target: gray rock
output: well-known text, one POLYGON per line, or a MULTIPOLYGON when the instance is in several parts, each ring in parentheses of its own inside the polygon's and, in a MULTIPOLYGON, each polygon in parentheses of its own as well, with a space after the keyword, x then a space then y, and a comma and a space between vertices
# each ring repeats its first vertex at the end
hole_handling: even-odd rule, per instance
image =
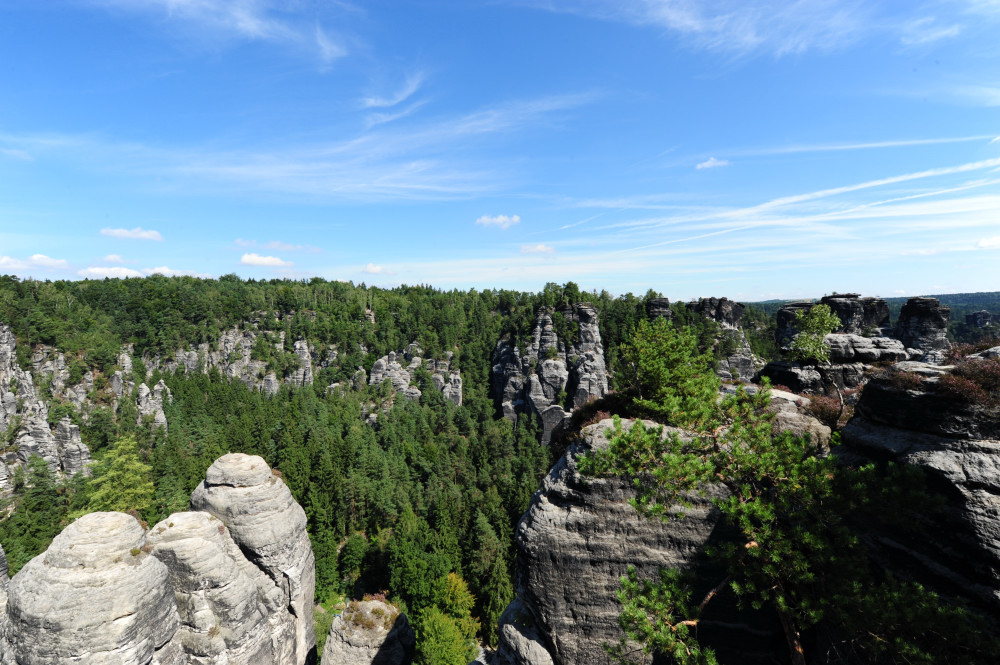
POLYGON ((866 337, 854 334, 831 334, 824 337, 824 343, 830 347, 830 363, 840 363, 861 362, 865 363, 886 362, 894 362, 908 359, 908 352, 901 341, 887 337, 866 337))
POLYGON ((167 421, 163 409, 164 397, 170 398, 169 390, 161 379, 152 390, 144 383, 140 383, 136 401, 138 412, 137 424, 142 424, 144 417, 151 416, 154 428, 161 427, 166 431, 167 421))
POLYGON ((981 311, 966 315, 966 325, 977 328, 984 328, 996 326, 1000 326, 1000 314, 994 314, 982 309, 981 311))
POLYGON ((249 562, 232 539, 222 522, 205 512, 185 512, 172 515, 155 526, 149 533, 147 540, 152 555, 164 563, 169 572, 169 582, 174 594, 180 621, 177 635, 186 653, 202 662, 277 665, 289 661, 294 645, 294 618, 287 612, 282 592, 271 579, 249 562))
POLYGON ((702 298, 689 304, 691 309, 713 320, 726 329, 739 329, 743 312, 745 308, 742 304, 732 301, 727 298, 702 298))
POLYGON ((282 591, 283 604, 295 619, 293 662, 302 663, 315 645, 313 621, 313 599, 315 587, 315 562, 306 528, 306 514, 286 486, 271 470, 262 458, 233 452, 220 458, 207 470, 205 480, 193 491, 191 508, 212 514, 226 524, 232 537, 251 562, 267 574, 282 591))
MULTIPOLYGON (((612 423, 610 419, 584 429, 544 480, 517 528, 516 541, 518 555, 516 574, 518 598, 501 621, 497 662, 514 665, 587 665, 612 663, 601 644, 617 642, 621 634, 618 624, 619 605, 615 599, 620 577, 631 563, 644 578, 654 576, 660 567, 692 568, 711 573, 701 556, 705 544, 719 535, 718 514, 710 499, 725 496, 720 488, 708 487, 705 494, 689 496, 694 506, 685 510, 686 517, 665 523, 639 515, 627 501, 635 496, 630 479, 583 477, 578 468, 578 458, 590 450, 608 446, 606 432, 612 423)), ((758 652, 771 649, 760 642, 781 635, 765 626, 751 629, 734 619, 727 628, 741 655, 734 662, 762 662, 758 652)), ((716 580, 716 575, 705 574, 705 579, 716 580)), ((680 432, 665 427, 665 432, 680 432)))
POLYGON ((313 381, 312 364, 311 352, 308 344, 305 340, 301 339, 294 342, 293 346, 294 352, 299 360, 300 366, 289 376, 288 381, 292 384, 298 386, 312 385, 313 381))
POLYGON ((833 313, 838 316, 842 324, 837 331, 849 334, 864 335, 882 334, 890 329, 890 312, 887 301, 881 298, 861 298, 859 294, 837 294, 821 298, 820 303, 828 305, 833 313))
POLYGON ((91 513, 68 525, 46 551, 26 564, 10 582, 8 595, 7 658, 18 665, 85 662, 97 665, 141 664, 164 661, 162 656, 167 653, 176 654, 176 645, 170 645, 179 624, 166 566, 143 550, 145 542, 143 529, 134 518, 120 513, 91 513))
POLYGON ((794 302, 784 305, 776 314, 776 319, 775 340, 779 348, 785 348, 797 332, 794 324, 797 313, 801 311, 806 313, 813 307, 814 303, 810 302, 794 302))
POLYGON ((91 462, 90 451, 82 441, 79 426, 72 423, 69 416, 65 416, 57 425, 54 436, 61 470, 69 476, 84 471, 89 472, 88 466, 91 462))
POLYGON ((650 320, 662 317, 669 319, 674 315, 670 307, 670 303, 668 298, 651 298, 646 303, 646 311, 650 320))
POLYGON ((937 298, 913 297, 902 308, 895 329, 895 335, 907 349, 915 349, 923 353, 925 361, 940 362, 950 345, 946 337, 950 311, 949 307, 941 305, 937 298))
POLYGON ((334 619, 322 655, 321 665, 403 665, 411 660, 415 645, 415 636, 406 616, 393 606, 377 600, 351 601, 343 612, 334 619))

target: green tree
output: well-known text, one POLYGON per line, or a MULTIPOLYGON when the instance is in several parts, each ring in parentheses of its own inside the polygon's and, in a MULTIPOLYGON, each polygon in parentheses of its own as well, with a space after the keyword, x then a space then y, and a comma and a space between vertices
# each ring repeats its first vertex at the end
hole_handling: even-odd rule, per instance
POLYGON ((838 329, 843 324, 827 304, 816 304, 807 311, 801 310, 797 311, 795 315, 795 326, 798 331, 790 346, 792 358, 801 362, 812 362, 818 364, 828 362, 830 350, 824 339, 826 335, 838 329))
POLYGON ((436 607, 431 607, 423 612, 416 631, 418 639, 416 661, 419 665, 466 665, 476 657, 477 651, 473 642, 467 637, 453 618, 436 607))
POLYGON ((623 369, 631 386, 638 394, 634 401, 641 410, 668 423, 693 427, 706 427, 714 416, 714 400, 718 393, 719 381, 713 370, 713 358, 709 353, 698 353, 698 339, 689 329, 676 327, 664 318, 659 318, 651 322, 641 320, 631 341, 621 345, 621 358, 623 369))
POLYGON ((91 483, 93 489, 86 512, 103 511, 127 512, 133 510, 142 513, 152 505, 156 493, 152 477, 152 467, 142 462, 139 456, 138 445, 134 436, 128 435, 115 441, 105 455, 104 459, 96 465, 91 483))

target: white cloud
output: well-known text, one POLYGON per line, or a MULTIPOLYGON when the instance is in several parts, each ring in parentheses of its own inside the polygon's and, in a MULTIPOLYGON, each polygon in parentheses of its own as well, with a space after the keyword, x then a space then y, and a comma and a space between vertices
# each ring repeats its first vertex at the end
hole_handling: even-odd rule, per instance
POLYGON ((714 157, 711 157, 707 160, 697 164, 695 168, 699 170, 721 167, 727 166, 731 163, 726 160, 720 160, 714 157))
POLYGON ((320 56, 324 63, 328 64, 339 58, 341 58, 347 55, 347 50, 343 46, 332 41, 318 24, 315 26, 315 37, 320 56))
POLYGON ((63 259, 55 259, 42 254, 35 254, 26 259, 19 259, 7 256, 0 256, 0 270, 6 269, 19 271, 37 269, 47 270, 62 269, 68 268, 68 262, 63 259))
POLYGON ((1000 236, 981 238, 977 244, 977 247, 987 249, 991 249, 1000 248, 1000 236))
POLYGON ((393 275, 394 272, 385 268, 384 266, 371 263, 368 263, 361 271, 368 274, 385 275, 393 275))
POLYGON ((301 251, 305 249, 305 246, 301 245, 293 245, 277 241, 270 241, 264 246, 268 249, 283 251, 301 251))
POLYGON ((0 148, 0 155, 4 155, 26 161, 33 161, 34 159, 31 154, 25 151, 17 149, 0 148))
POLYGON ((521 246, 520 251, 525 254, 551 254, 556 252, 555 248, 549 245, 541 244, 530 245, 526 244, 521 246))
POLYGON ((363 108, 387 108, 395 106, 407 100, 418 91, 423 83, 425 76, 421 71, 408 76, 402 87, 393 94, 385 97, 372 96, 364 98, 361 103, 363 108))
POLYGON ((237 238, 234 242, 234 244, 240 247, 252 247, 257 245, 256 241, 252 240, 246 240, 241 238, 237 238))
POLYGON ((125 263, 125 261, 121 255, 117 254, 108 254, 102 260, 108 263, 125 263))
POLYGON ((161 266, 159 267, 142 269, 146 275, 159 274, 169 277, 178 276, 189 276, 201 278, 212 278, 210 274, 187 270, 178 270, 172 269, 166 266, 161 266))
POLYGON ((87 268, 79 270, 77 274, 82 277, 88 279, 119 278, 145 277, 145 273, 133 269, 120 266, 92 266, 87 268))
POLYGON ((105 228, 100 231, 102 235, 119 238, 138 239, 161 241, 163 240, 162 236, 158 231, 152 230, 145 230, 139 227, 133 229, 115 228, 105 228))
POLYGON ((487 226, 496 226, 505 230, 517 224, 521 221, 519 215, 508 216, 506 215, 498 215, 494 216, 484 215, 477 219, 475 223, 478 225, 487 226))
POLYGON ((294 265, 291 263, 274 256, 261 256, 255 253, 245 253, 242 257, 240 263, 244 265, 267 267, 282 267, 294 265))

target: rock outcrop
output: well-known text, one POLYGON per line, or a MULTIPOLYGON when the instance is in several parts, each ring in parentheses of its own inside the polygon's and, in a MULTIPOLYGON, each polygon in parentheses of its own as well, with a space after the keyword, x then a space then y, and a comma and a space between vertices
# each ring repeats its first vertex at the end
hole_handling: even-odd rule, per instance
POLYGON ((287 486, 275 476, 262 458, 236 453, 220 457, 208 470, 205 479, 192 493, 191 508, 213 515, 224 523, 233 539, 251 562, 269 576, 281 593, 281 603, 294 619, 294 640, 289 660, 281 662, 303 663, 315 644, 313 621, 313 599, 315 587, 315 561, 306 529, 306 517, 303 509, 293 498, 287 486))
POLYGON ((539 310, 530 343, 522 350, 513 341, 505 339, 499 341, 492 356, 492 375, 493 393, 504 416, 514 420, 519 413, 534 413, 542 420, 542 442, 547 445, 555 429, 567 420, 573 410, 592 400, 604 396, 608 390, 608 381, 597 311, 588 304, 581 304, 539 310), (570 334, 560 337, 555 322, 557 318, 570 334))
POLYGON ((740 325, 745 307, 741 304, 724 298, 704 298, 690 304, 691 309, 716 322, 720 329, 720 337, 718 343, 731 350, 719 360, 718 375, 723 380, 749 381, 759 371, 763 364, 752 352, 747 336, 740 325))
POLYGON ((26 564, 11 581, 0 616, 0 662, 4 665, 33 665, 45 663, 91 663, 99 665, 297 665, 315 661, 312 610, 315 575, 312 552, 305 530, 305 514, 282 483, 260 457, 227 454, 213 464, 192 500, 206 511, 175 513, 146 533, 135 518, 121 513, 91 513, 68 525, 45 552, 26 564))
POLYGON ((933 388, 935 381, 949 372, 949 368, 909 361, 896 367, 923 377, 923 384, 911 389, 893 382, 890 375, 878 377, 867 383, 854 417, 842 431, 845 449, 861 460, 891 461, 916 466, 926 473, 928 488, 944 501, 941 509, 923 511, 920 516, 923 533, 911 534, 880 530, 872 541, 878 545, 883 565, 950 595, 962 596, 983 607, 991 616, 1000 616, 1000 528, 1000 408, 969 404, 937 393, 933 388))
POLYGON ((410 662, 415 648, 415 635, 405 614, 401 614, 394 606, 378 600, 350 601, 345 610, 333 620, 322 656, 321 665, 404 665, 410 662))
MULTIPOLYGON (((0 435, 13 436, 14 447, 0 451, 0 497, 12 491, 12 479, 15 466, 26 466, 32 454, 43 458, 54 473, 72 475, 81 471, 91 462, 90 453, 82 441, 79 428, 65 416, 53 429, 48 422, 49 412, 47 403, 38 396, 32 374, 17 365, 16 338, 8 326, 0 324, 0 435)), ((36 355, 42 380, 55 382, 53 376, 69 378, 62 354, 55 354, 54 359, 50 349, 43 347, 44 352, 36 355)), ((65 399, 76 393, 64 384, 60 390, 65 399)), ((78 399, 74 404, 79 410, 82 418, 86 413, 78 399)), ((87 389, 82 391, 85 399, 87 389)), ((92 388, 92 375, 89 380, 92 388)))
MULTIPOLYGON (((418 343, 414 342, 409 345, 404 353, 391 352, 375 361, 368 381, 369 385, 380 385, 388 381, 396 392, 401 392, 407 399, 419 400, 422 391, 414 384, 417 369, 423 367, 431 376, 433 386, 442 393, 445 398, 457 406, 462 405, 462 380, 460 372, 452 367, 453 352, 447 352, 443 360, 426 359, 422 358, 423 352, 418 343)), ((362 373, 360 381, 364 381, 363 370, 358 370, 362 373)))
POLYGON ((885 335, 890 332, 890 310, 887 302, 884 298, 868 297, 861 298, 859 294, 837 294, 821 297, 820 303, 828 305, 833 313, 842 321, 838 332, 849 334, 866 336, 885 335))
MULTIPOLYGON (((705 494, 689 496, 693 506, 684 510, 686 516, 666 523, 639 515, 628 501, 636 495, 629 479, 584 477, 577 466, 581 455, 608 445, 606 433, 613 421, 606 420, 584 429, 544 480, 517 528, 516 599, 502 617, 497 661, 505 665, 593 665, 613 662, 602 648, 602 643, 616 643, 622 635, 618 626, 619 605, 615 599, 620 577, 631 563, 643 577, 654 577, 660 567, 698 569, 706 581, 721 577, 702 556, 705 545, 723 533, 711 498, 723 496, 723 489, 708 487, 705 494)), ((725 621, 731 648, 738 644, 739 663, 761 662, 776 628, 769 624, 749 626, 722 603, 707 610, 700 624, 701 635, 710 639, 725 621)), ((723 654, 727 645, 715 642, 723 654)), ((715 584, 707 584, 703 592, 715 584)))
POLYGON ((950 311, 949 307, 941 305, 937 298, 913 297, 902 308, 895 329, 895 335, 907 349, 911 349, 910 359, 941 364, 950 345, 947 339, 947 333, 950 311))
POLYGON ((968 326, 976 328, 983 328, 1000 326, 1000 314, 991 313, 986 310, 982 310, 971 314, 967 314, 965 318, 968 326))
POLYGON ((670 319, 674 315, 670 307, 670 302, 668 298, 650 298, 646 303, 646 310, 648 318, 651 320, 662 317, 670 319))
POLYGON ((163 409, 164 402, 172 402, 172 394, 162 379, 151 390, 144 382, 139 385, 136 403, 138 410, 137 424, 141 424, 144 417, 152 417, 153 427, 161 427, 166 431, 167 421, 163 409))
POLYGON ((174 640, 179 621, 166 566, 144 551, 145 533, 136 519, 122 513, 92 513, 73 522, 57 536, 47 550, 27 563, 10 582, 7 601, 6 662, 20 665, 81 662, 99 664, 182 663, 180 645, 174 640))

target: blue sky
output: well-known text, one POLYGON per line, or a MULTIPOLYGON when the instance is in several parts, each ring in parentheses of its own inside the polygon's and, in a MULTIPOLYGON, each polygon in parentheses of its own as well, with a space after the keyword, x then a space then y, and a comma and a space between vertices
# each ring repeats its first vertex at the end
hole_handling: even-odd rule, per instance
POLYGON ((0 0, 0 272, 48 279, 143 275, 149 273, 340 279, 387 286, 398 284, 539 290, 548 280, 618 293, 656 290, 677 299, 723 295, 743 300, 816 296, 835 291, 890 296, 1000 289, 1000 0, 863 2, 850 0, 408 0, 353 2, 335 0, 0 0))

